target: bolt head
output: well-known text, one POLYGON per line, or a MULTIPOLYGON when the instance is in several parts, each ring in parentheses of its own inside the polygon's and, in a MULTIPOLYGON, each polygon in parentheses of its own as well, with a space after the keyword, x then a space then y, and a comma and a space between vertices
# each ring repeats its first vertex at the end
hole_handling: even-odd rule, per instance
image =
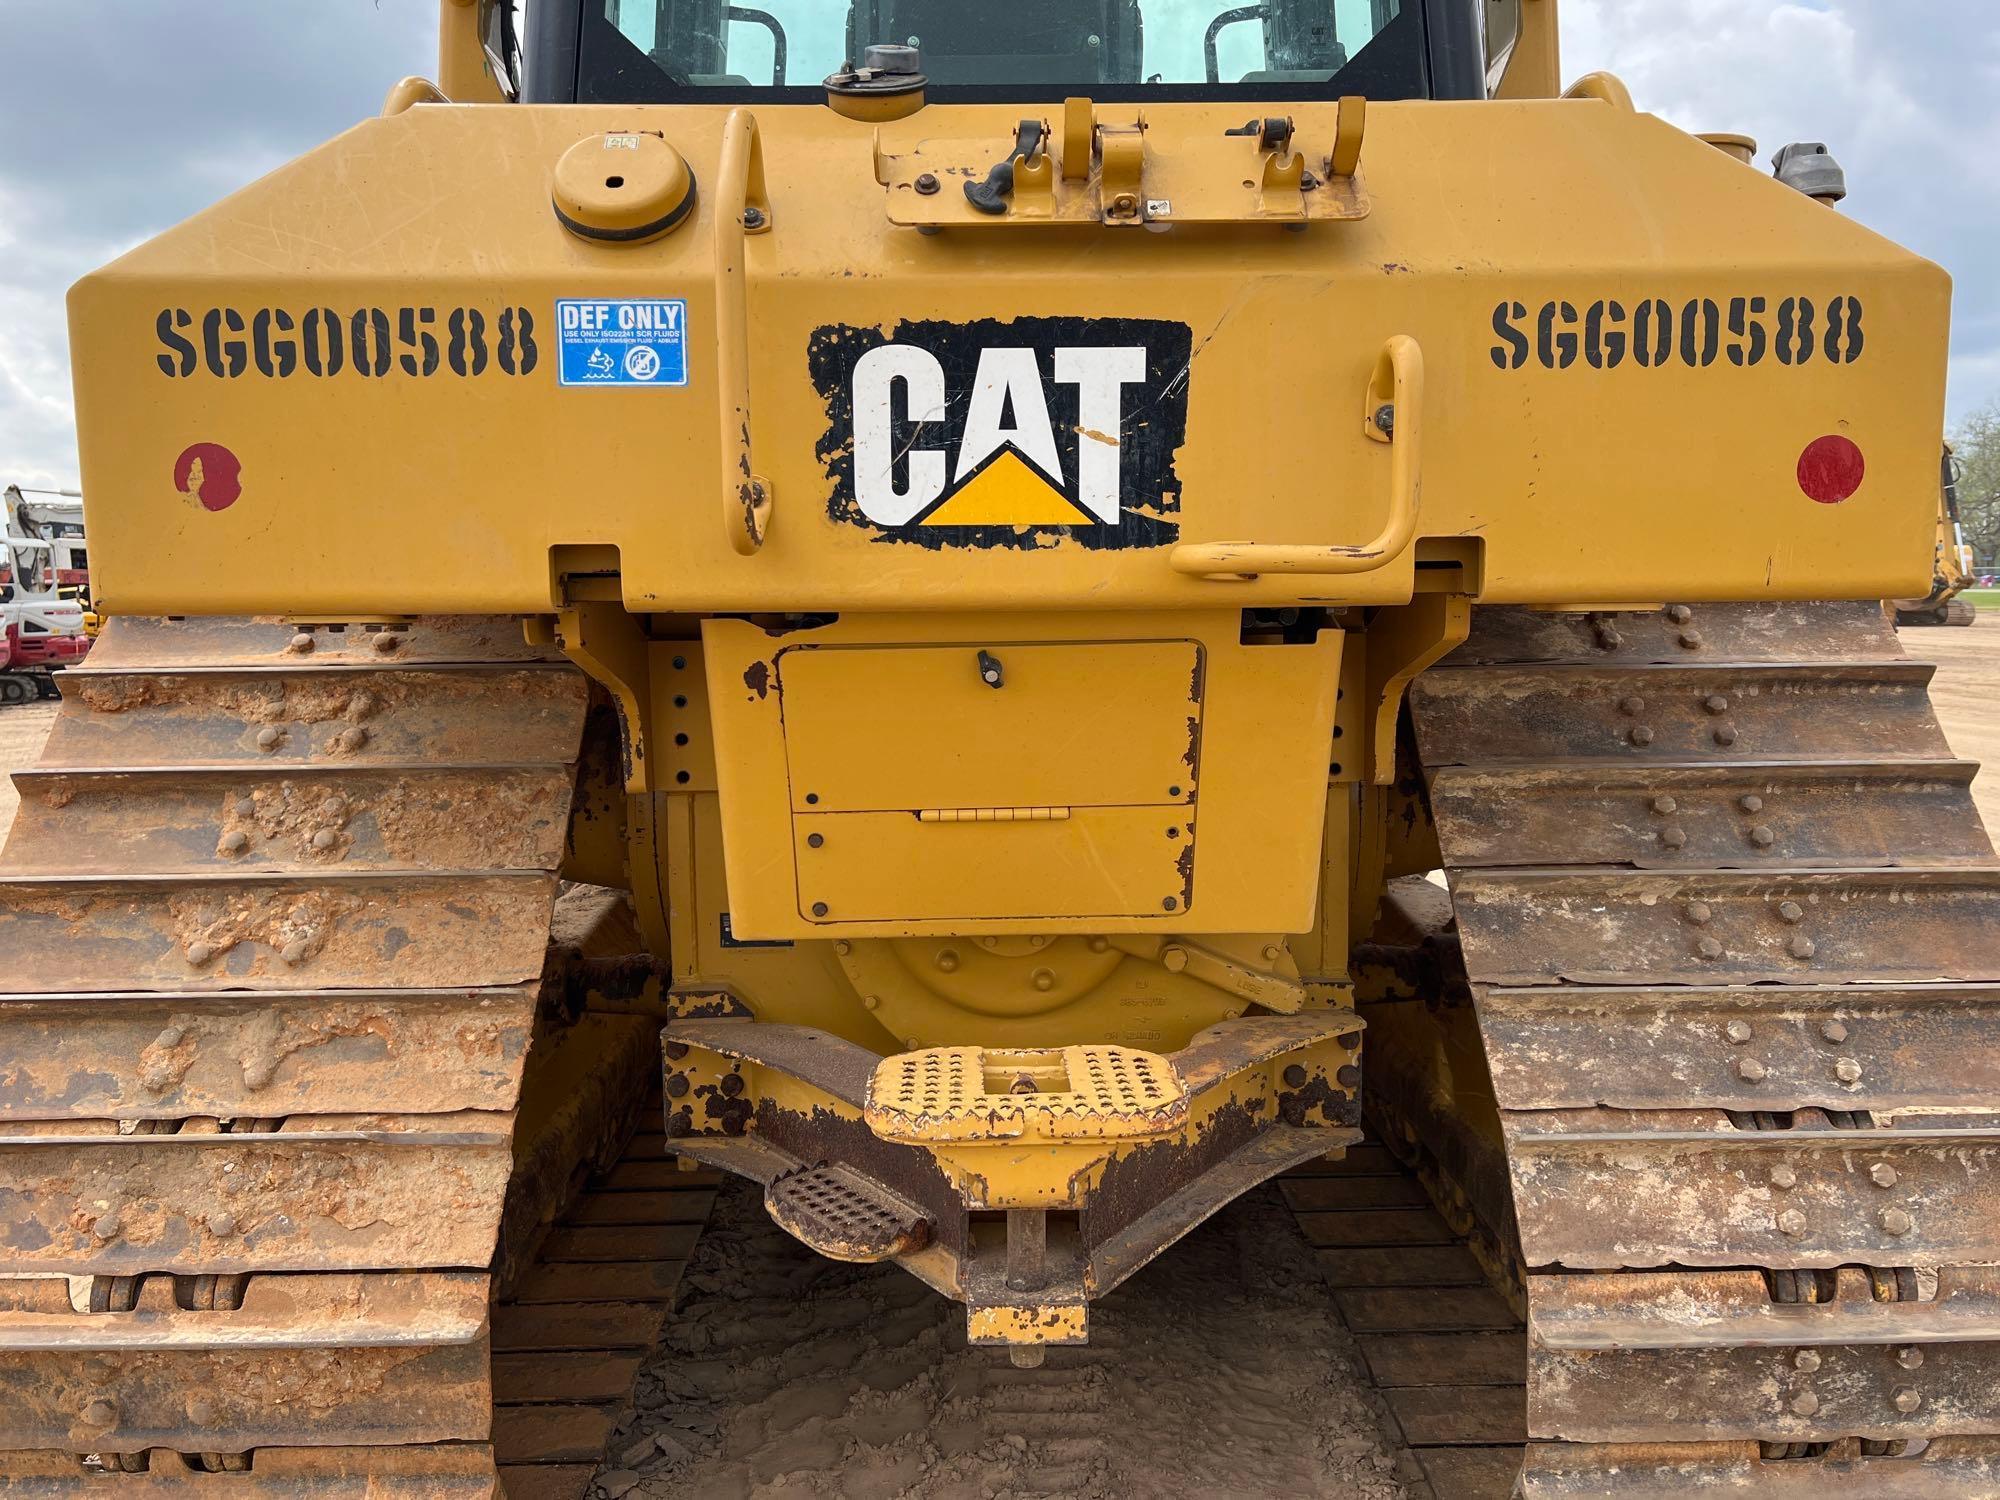
POLYGON ((1697 944, 1697 950, 1701 957, 1712 960, 1720 958, 1724 953, 1723 945, 1716 939, 1709 937, 1702 937, 1697 944))
POLYGON ((196 941, 188 945, 185 951, 187 960, 190 964, 198 967, 207 964, 215 955, 215 947, 206 941, 196 941))
POLYGON ((1628 696, 1621 699, 1618 706, 1623 713, 1629 716, 1636 716, 1644 710, 1645 703, 1642 698, 1635 696, 1628 696))
POLYGON ((207 1224, 210 1233, 219 1237, 234 1236, 238 1227, 234 1216, 224 1211, 209 1217, 207 1224))
POLYGON ((119 1208, 114 1207, 96 1218, 92 1226, 93 1236, 101 1242, 109 1242, 118 1238, 121 1228, 119 1208))
POLYGON ((282 731, 275 726, 266 726, 255 736, 258 747, 268 751, 276 748, 282 737, 282 731))
POLYGON ((1777 909, 1777 914, 1781 920, 1787 923, 1797 923, 1803 919, 1804 911, 1802 906, 1794 901, 1787 900, 1781 903, 1777 909))
POLYGON ((1678 637, 1679 644, 1686 649, 1698 649, 1702 644, 1702 638, 1697 630, 1688 629, 1681 631, 1678 637))
POLYGON ((1161 952, 1161 962, 1168 971, 1178 973, 1186 969, 1189 959, 1188 951, 1178 946, 1169 946, 1161 952))
POLYGON ((864 1008, 872 1011, 879 1008, 881 1002, 879 996, 871 994, 863 997, 864 1008))
POLYGON ((919 194, 930 195, 937 193, 940 189, 939 179, 932 173, 926 172, 919 175, 915 180, 914 187, 919 194))
POLYGON ((1797 1351, 1793 1359, 1793 1364, 1796 1369, 1810 1373, 1818 1370, 1822 1363, 1822 1357, 1816 1349, 1805 1348, 1797 1351))
POLYGON ((1295 1063, 1287 1066, 1282 1075, 1284 1083, 1289 1087, 1295 1089, 1302 1087, 1307 1082, 1308 1074, 1304 1067, 1295 1063))
POLYGON ((1056 983, 1056 977, 1053 972, 1045 968, 1034 970, 1032 977, 1033 986, 1037 991, 1046 992, 1052 990, 1056 983))
POLYGON ((385 631, 374 634, 371 641, 372 648, 379 654, 387 654, 396 651, 402 642, 399 634, 385 631))
POLYGON ((1716 728, 1712 736, 1715 743, 1720 746, 1730 746, 1736 742, 1737 736, 1735 729, 1727 726, 1716 728))
POLYGON ((1735 1070, 1738 1077, 1747 1082, 1760 1082, 1767 1076, 1767 1068, 1755 1058, 1744 1057, 1737 1060, 1735 1070))
POLYGON ((1886 1189, 1895 1186, 1899 1176, 1891 1165, 1879 1162, 1870 1166, 1868 1173, 1869 1178, 1876 1186, 1886 1189))
POLYGON ((119 1416, 119 1408, 116 1402, 108 1398, 98 1397, 86 1404, 81 1413, 83 1422, 91 1427, 108 1428, 116 1424, 119 1416))
POLYGON ((1676 812, 1678 808, 1677 800, 1671 796, 1663 795, 1654 798, 1651 804, 1651 808, 1654 813, 1662 815, 1670 815, 1676 812))
POLYGON ((1667 611, 1668 619, 1677 624, 1685 624, 1692 619, 1692 609, 1685 605, 1676 604, 1669 607, 1667 611))
POLYGON ((828 915, 829 909, 827 903, 821 901, 813 903, 810 909, 814 917, 822 918, 828 915))
POLYGON ((1748 1043, 1753 1034, 1753 1029, 1747 1021, 1737 1019, 1729 1022, 1725 1030, 1729 1041, 1736 1044, 1748 1043))
POLYGON ((1813 939, 1801 934, 1791 938, 1788 949, 1792 956, 1802 960, 1811 958, 1817 949, 1813 939))
POLYGON ((1860 1063, 1853 1058, 1842 1058, 1836 1062, 1834 1072, 1837 1079, 1844 1083, 1856 1083, 1861 1078, 1862 1070, 1860 1063))
POLYGON ((1718 715, 1728 711, 1729 701, 1726 696, 1718 694, 1711 694, 1704 699, 1704 707, 1708 713, 1718 715))
POLYGON ((1697 926, 1705 925, 1713 918, 1713 909, 1706 903, 1697 901, 1689 904, 1685 911, 1688 921, 1697 926))
POLYGON ((1639 725, 1632 728, 1629 732, 1628 738, 1633 745, 1642 747, 1650 744, 1654 738, 1654 732, 1649 726, 1639 725))
POLYGON ((719 1083, 720 1092, 726 1097, 734 1098, 741 1095, 746 1087, 741 1074, 731 1073, 723 1076, 719 1083))
POLYGON ((302 631, 294 634, 290 639, 289 647, 292 651, 303 653, 313 651, 315 644, 314 638, 310 633, 302 631))
POLYGON ((674 1098, 684 1097, 690 1089, 690 1084, 686 1075, 681 1073, 674 1073, 666 1077, 663 1087, 668 1096, 674 1098))
POLYGON ((1676 825, 1662 830, 1659 836, 1661 844, 1665 847, 1671 849, 1677 849, 1683 847, 1687 842, 1687 833, 1676 825))
POLYGON ((1905 1369, 1916 1369, 1923 1365, 1925 1357, 1923 1349, 1916 1346, 1904 1346, 1896 1351, 1895 1356, 1896 1364, 1905 1369))
POLYGON ((223 834, 218 845, 219 852, 230 855, 240 854, 247 850, 249 843, 249 836, 241 829, 231 829, 223 834))
POLYGON ((280 956, 287 965, 295 966, 300 963, 308 956, 309 944, 304 937, 295 937, 286 943, 282 949, 280 956))
POLYGON ((1763 825, 1758 825, 1750 831, 1750 841, 1759 848, 1768 848, 1775 843, 1776 835, 1770 827, 1763 825))
POLYGON ((196 1395, 188 1401, 186 1409, 189 1420, 198 1427, 207 1427, 213 1424, 217 1415, 217 1409, 214 1402, 206 1396, 196 1395))
POLYGON ((960 958, 955 950, 948 948, 939 951, 934 959, 935 965, 941 972, 954 972, 960 967, 960 958))
MULTIPOLYGON (((1393 436, 1395 425, 1395 406, 1389 402, 1375 408, 1372 419, 1377 429, 1386 435, 1393 436)), ((1126 200, 1122 196, 1119 201, 1122 211, 1130 211, 1122 208, 1126 200)))
POLYGON ((1777 1216, 1776 1224, 1780 1231, 1790 1237, 1797 1237, 1804 1234, 1807 1226, 1804 1214, 1796 1209, 1786 1209, 1777 1216))
POLYGON ((311 844, 314 849, 323 851, 331 848, 337 843, 337 835, 332 829, 320 829, 312 835, 311 844))
POLYGON ((1914 1228, 1914 1221, 1908 1212, 1899 1208, 1884 1209, 1879 1218, 1880 1227, 1888 1234, 1899 1237, 1907 1234, 1914 1228))
POLYGON ((1918 1410, 1922 1403, 1921 1393, 1914 1388, 1905 1386, 1897 1388, 1891 1398, 1892 1404, 1898 1412, 1905 1414, 1913 1413, 1918 1410))
POLYGON ((1762 797, 1755 795, 1745 795, 1739 799, 1739 808, 1746 813, 1753 813, 1760 812, 1764 805, 1762 797))
POLYGON ((1769 1181, 1772 1186, 1781 1190, 1788 1190, 1796 1185, 1797 1179, 1796 1172, 1790 1166, 1780 1165, 1772 1168, 1769 1173, 1769 1181))
POLYGON ((1819 1408, 1819 1399, 1813 1392, 1802 1392, 1793 1398, 1790 1404, 1792 1412, 1801 1416, 1812 1416, 1819 1408))
POLYGON ((181 1026, 171 1025, 162 1030, 156 1039, 156 1045, 165 1049, 171 1049, 177 1047, 184 1040, 185 1032, 181 1026))
POLYGON ((1821 1023, 1819 1030, 1822 1037, 1827 1041, 1833 1043, 1845 1042, 1849 1034, 1848 1029, 1845 1024, 1837 1020, 1828 1020, 1821 1023))

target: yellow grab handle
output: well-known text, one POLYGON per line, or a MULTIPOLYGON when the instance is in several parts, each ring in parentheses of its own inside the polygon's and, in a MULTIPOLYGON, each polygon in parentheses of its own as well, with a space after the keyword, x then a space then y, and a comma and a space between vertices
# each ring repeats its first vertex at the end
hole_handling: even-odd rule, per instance
POLYGON ((1628 87, 1614 74, 1601 71, 1584 75, 1574 82, 1561 96, 1567 100, 1593 100, 1608 103, 1627 112, 1636 112, 1636 107, 1628 87))
POLYGON ((1240 542, 1180 544, 1170 552, 1170 564, 1179 572, 1220 580, 1237 580, 1270 573, 1332 575, 1367 573, 1383 566, 1407 549, 1414 537, 1420 510, 1424 360, 1416 339, 1400 334, 1386 341, 1371 375, 1364 412, 1364 431, 1369 438, 1390 445, 1390 511, 1383 529, 1374 539, 1355 547, 1240 542))
POLYGON ((747 297, 746 238, 771 228, 771 211, 766 192, 758 126, 750 110, 732 109, 725 122, 721 147, 715 224, 716 332, 725 533, 733 550, 743 556, 755 554, 768 535, 773 498, 770 482, 755 473, 751 458, 750 352, 747 297))

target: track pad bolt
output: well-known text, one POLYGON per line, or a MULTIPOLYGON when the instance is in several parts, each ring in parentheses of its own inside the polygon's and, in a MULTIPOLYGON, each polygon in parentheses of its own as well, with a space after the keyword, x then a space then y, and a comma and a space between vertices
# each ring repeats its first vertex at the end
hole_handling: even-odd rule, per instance
POLYGON ((1896 1350, 1895 1361, 1901 1367, 1907 1369, 1920 1368, 1924 1362, 1924 1350, 1915 1346, 1905 1346, 1896 1350))
POLYGON ((1836 1062, 1834 1072, 1837 1079, 1844 1083, 1854 1083, 1859 1081, 1862 1071, 1861 1066, 1857 1060, 1850 1058, 1842 1058, 1836 1062))
POLYGON ((1914 1227, 1914 1220, 1905 1210, 1898 1208, 1891 1208, 1883 1211, 1879 1218, 1880 1227, 1889 1235, 1900 1236, 1908 1234, 1914 1227))
POLYGON ((1713 917, 1712 908, 1706 903, 1697 901, 1689 904, 1686 909, 1685 914, 1689 922, 1697 926, 1706 925, 1713 917))
POLYGON ((1781 1190, 1789 1189, 1796 1185, 1797 1179, 1796 1172, 1789 1166, 1780 1165, 1772 1168, 1769 1174, 1769 1180, 1772 1186, 1781 1190))
POLYGON ((1692 611, 1690 607, 1678 604, 1669 607, 1667 611, 1668 618, 1676 624, 1685 624, 1692 620, 1692 611))
POLYGON ((1704 707, 1709 714, 1719 715, 1727 711, 1729 706, 1729 701, 1726 696, 1718 694, 1710 694, 1704 700, 1704 707))
POLYGON ((333 847, 337 841, 337 835, 332 829, 320 829, 313 834, 311 841, 312 847, 316 850, 324 851, 333 847))
POLYGON ((231 829, 223 834, 218 845, 219 852, 228 855, 237 855, 246 851, 249 843, 249 836, 241 829, 231 829))
POLYGON ((379 632, 372 637, 371 644, 373 650, 380 654, 392 653, 399 648, 401 641, 399 634, 388 632, 379 632))
POLYGON ((1739 799, 1739 806, 1743 812, 1753 814, 1761 811, 1764 805, 1763 799, 1759 796, 1753 795, 1747 795, 1739 799))
POLYGON ((1792 1363, 1796 1369, 1809 1373, 1816 1371, 1821 1367, 1822 1357, 1816 1350, 1808 1348, 1797 1350, 1792 1363))
POLYGON ((1654 738, 1654 732, 1649 726, 1639 725, 1632 728, 1629 732, 1628 738, 1633 745, 1642 747, 1650 744, 1654 738))
POLYGON ((1642 698, 1635 696, 1629 696, 1620 700, 1619 707, 1622 712, 1629 716, 1636 716, 1644 710, 1645 703, 1642 698))
POLYGON ((1870 1166, 1868 1174, 1870 1179, 1876 1186, 1887 1189, 1894 1186, 1898 1180, 1898 1175, 1892 1166, 1886 1163, 1877 1163, 1870 1166))
POLYGON ((206 1428, 213 1424, 217 1415, 217 1409, 214 1402, 206 1396, 197 1395, 189 1400, 186 1407, 188 1418, 196 1427, 206 1428))
POLYGON ((118 1238, 121 1230, 120 1209, 114 1208, 97 1217, 92 1226, 93 1236, 101 1242, 109 1242, 118 1238))
POLYGON ((1663 829, 1659 837, 1661 843, 1665 848, 1676 849, 1683 847, 1687 841, 1687 836, 1684 830, 1676 826, 1663 829))
POLYGON ((92 1400, 82 1409, 81 1418, 84 1425, 94 1428, 109 1428, 115 1425, 119 1417, 119 1408, 116 1402, 108 1398, 101 1397, 92 1400))
POLYGON ((1781 903, 1777 909, 1777 914, 1781 920, 1787 923, 1797 923, 1803 919, 1804 912, 1802 907, 1799 903, 1787 900, 1781 903))
POLYGON ((1776 1222, 1779 1229, 1788 1236, 1797 1237, 1803 1235, 1806 1230, 1806 1218, 1800 1210, 1788 1209, 1779 1214, 1776 1222))
POLYGON ((1654 813, 1665 816, 1675 813, 1678 808, 1677 800, 1671 796, 1662 795, 1654 798, 1651 804, 1651 808, 1654 813))
POLYGON ((185 953, 188 962, 192 965, 199 967, 209 962, 215 956, 215 949, 210 943, 203 941, 196 941, 187 946, 185 953))
POLYGON ((276 1064, 270 1058, 258 1058, 246 1062, 242 1068, 242 1076, 246 1088, 252 1091, 259 1091, 268 1086, 275 1076, 276 1064))
POLYGON ((307 957, 309 945, 304 937, 296 937, 286 943, 281 951, 280 958, 289 966, 296 966, 307 957))
POLYGON ((1827 1041, 1833 1043, 1840 1043, 1845 1041, 1849 1035, 1847 1027, 1841 1022, 1837 1020, 1829 1020, 1822 1023, 1819 1029, 1822 1037, 1827 1041))
POLYGON ((1688 629, 1681 631, 1678 637, 1679 644, 1686 649, 1698 649, 1702 644, 1702 638, 1697 630, 1688 629))
POLYGON ((1749 836, 1752 843, 1756 846, 1762 848, 1767 848, 1775 843, 1776 835, 1770 827, 1763 825, 1758 825, 1752 829, 1749 836))
MULTIPOLYGON (((234 1235, 238 1227, 235 1218, 226 1212, 211 1216, 207 1221, 207 1226, 211 1234, 220 1237, 228 1237, 234 1235)), ((197 1418, 198 1422, 206 1419, 197 1418)))
POLYGON ((1767 1076, 1767 1068, 1755 1058, 1739 1058, 1734 1069, 1738 1077, 1747 1082, 1760 1082, 1767 1076))
POLYGON ((1803 960, 1811 958, 1816 950, 1816 946, 1812 939, 1801 934, 1793 938, 1788 945, 1789 951, 1793 957, 1803 960))
POLYGON ((1728 726, 1724 726, 1716 729, 1713 734, 1713 740, 1719 746, 1727 747, 1736 743, 1737 735, 1736 730, 1728 726))
POLYGON ((1729 1042, 1740 1045, 1748 1042, 1753 1034, 1753 1029, 1748 1022, 1739 1019, 1730 1021, 1725 1029, 1729 1042))
POLYGON ((279 744, 282 738, 282 732, 277 726, 266 726, 257 733, 256 742, 259 748, 267 751, 274 750, 279 744))
POLYGON ((1913 1387, 1898 1387, 1892 1395, 1892 1404, 1898 1412, 1906 1414, 1914 1413, 1922 1404, 1921 1394, 1913 1387))
POLYGON ((309 653, 314 649, 315 643, 314 637, 310 633, 301 631, 292 636, 289 643, 289 650, 299 653, 309 653))
POLYGON ((1712 960, 1720 958, 1723 953, 1723 946, 1718 940, 1708 937, 1704 937, 1697 943, 1697 949, 1701 957, 1712 960))
POLYGON ((1811 1392, 1803 1392, 1792 1399, 1791 1410, 1796 1414, 1803 1417, 1811 1417, 1819 1408, 1819 1398, 1811 1392))

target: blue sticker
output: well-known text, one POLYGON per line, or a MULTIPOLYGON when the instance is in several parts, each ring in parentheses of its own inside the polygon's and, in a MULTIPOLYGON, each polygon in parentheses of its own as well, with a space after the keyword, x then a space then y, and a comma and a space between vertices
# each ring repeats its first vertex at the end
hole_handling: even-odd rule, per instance
POLYGON ((684 386, 687 382, 686 302, 678 299, 558 299, 556 305, 560 355, 560 383, 565 386, 684 386))

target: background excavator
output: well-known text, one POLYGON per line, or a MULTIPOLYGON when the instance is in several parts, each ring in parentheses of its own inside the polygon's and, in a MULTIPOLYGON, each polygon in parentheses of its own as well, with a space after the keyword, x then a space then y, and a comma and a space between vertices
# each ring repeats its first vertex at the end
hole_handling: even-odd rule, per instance
POLYGON ((965 1308, 967 1338, 1024 1367, 1091 1336, 1091 1306, 1238 1193, 1375 1133, 1448 1202, 1526 1326, 1526 1496, 1989 1496, 2000 1491, 2000 873, 1955 759, 1880 606, 1930 579, 1950 302, 1945 273, 1815 202, 1824 149, 1788 152, 1775 181, 1739 136, 1695 137, 1640 112, 1615 78, 1560 81, 1555 0, 1277 0, 1215 12, 1146 0, 876 0, 750 9, 707 0, 442 0, 440 80, 398 83, 383 112, 81 281, 69 299, 96 604, 112 617, 22 791, 0 874, 0 1488, 38 1494, 494 1495, 490 1304, 657 1087, 672 1150, 755 1181, 774 1220, 827 1256, 898 1264, 965 1308), (568 919, 561 881, 613 889, 630 944, 568 919))
POLYGON ((1972 626, 1977 616, 1977 606, 1960 595, 1975 582, 1974 558, 1961 526, 1957 490, 1958 468, 1949 443, 1943 455, 1934 570, 1930 590, 1924 597, 1892 600, 1898 626, 1972 626))

